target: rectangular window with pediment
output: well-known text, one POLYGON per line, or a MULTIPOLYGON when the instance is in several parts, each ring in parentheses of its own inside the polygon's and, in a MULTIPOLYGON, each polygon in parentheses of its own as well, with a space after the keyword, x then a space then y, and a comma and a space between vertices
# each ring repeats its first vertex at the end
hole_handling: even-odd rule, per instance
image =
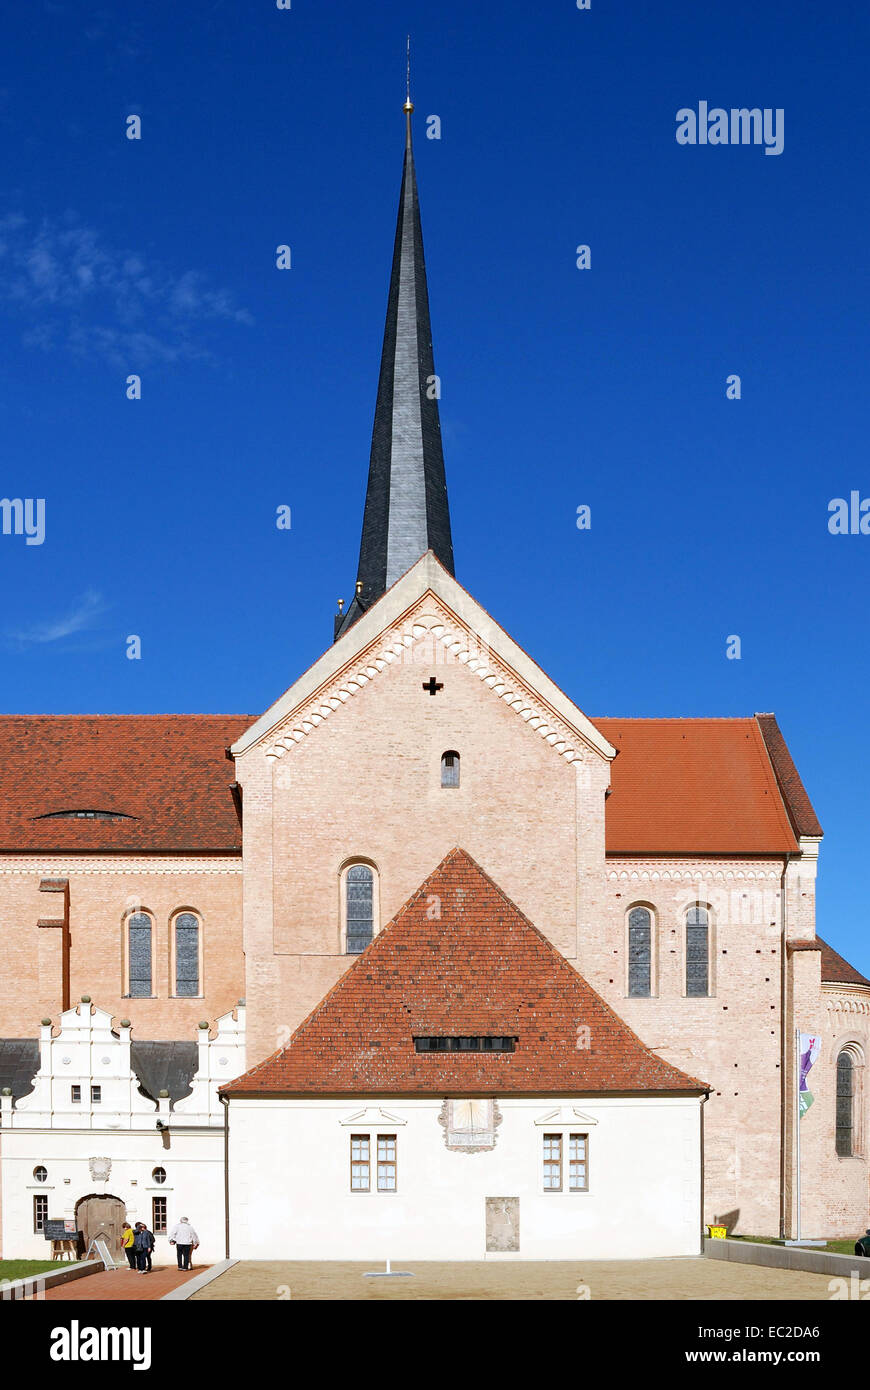
POLYGON ((588 1191, 588 1135, 580 1133, 570 1133, 569 1138, 568 1169, 569 1177, 569 1191, 588 1191))
POLYGON ((549 1192, 562 1191, 562 1135, 558 1133, 545 1134, 543 1138, 544 1151, 543 1178, 544 1190, 549 1192))
POLYGON ((563 1133, 552 1132, 543 1134, 543 1189, 547 1192, 584 1192, 589 1190, 588 1158, 589 1138, 587 1133, 575 1132, 563 1133))
POLYGON ((378 1164, 377 1183, 379 1192, 395 1192, 397 1187, 397 1140, 395 1134, 379 1134, 377 1138, 378 1152, 378 1164))
POLYGON ((370 1136, 366 1134, 351 1134, 351 1191, 368 1192, 370 1188, 370 1136))
MULTIPOLYGON (((375 1138, 375 1191, 380 1192, 395 1192, 397 1188, 397 1135, 393 1133, 378 1133, 375 1138)), ((351 1149, 350 1184, 352 1192, 368 1192, 372 1190, 372 1136, 367 1133, 352 1133, 350 1137, 351 1149)))

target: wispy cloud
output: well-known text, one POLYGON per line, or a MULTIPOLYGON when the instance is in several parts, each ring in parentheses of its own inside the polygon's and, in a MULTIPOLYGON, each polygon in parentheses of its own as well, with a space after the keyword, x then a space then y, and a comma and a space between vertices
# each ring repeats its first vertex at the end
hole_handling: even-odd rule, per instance
POLYGON ((35 624, 28 628, 10 633, 13 640, 20 646, 51 643, 63 640, 90 629, 107 610, 107 605, 100 594, 93 590, 87 590, 75 603, 72 609, 59 618, 45 622, 35 624))
POLYGON ((236 304, 230 291, 212 286, 204 272, 192 269, 176 273, 134 251, 120 251, 106 246, 95 229, 85 226, 70 216, 58 223, 46 219, 37 225, 19 212, 0 217, 0 299, 29 322, 23 333, 24 343, 48 351, 62 347, 81 355, 98 355, 130 370, 151 363, 210 357, 202 332, 205 324, 219 322, 245 326, 254 322, 249 312, 236 304))

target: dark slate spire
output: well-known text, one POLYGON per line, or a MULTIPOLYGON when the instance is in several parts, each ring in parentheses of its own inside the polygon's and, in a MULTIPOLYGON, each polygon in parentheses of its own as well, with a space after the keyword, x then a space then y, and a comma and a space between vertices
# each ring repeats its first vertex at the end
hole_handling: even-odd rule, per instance
POLYGON ((431 548, 444 566, 453 574, 453 551, 437 399, 427 284, 411 133, 412 102, 409 95, 404 107, 406 118, 406 148, 373 432, 356 589, 348 609, 334 620, 337 640, 378 598, 431 548))

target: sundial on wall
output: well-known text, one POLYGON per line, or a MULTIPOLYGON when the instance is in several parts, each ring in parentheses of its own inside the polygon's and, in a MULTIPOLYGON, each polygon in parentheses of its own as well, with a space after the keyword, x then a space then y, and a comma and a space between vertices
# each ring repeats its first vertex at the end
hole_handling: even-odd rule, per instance
POLYGON ((477 1098, 445 1099, 438 1118, 445 1131, 445 1144, 448 1149, 471 1153, 494 1149, 496 1142, 496 1129, 502 1118, 496 1101, 477 1098))

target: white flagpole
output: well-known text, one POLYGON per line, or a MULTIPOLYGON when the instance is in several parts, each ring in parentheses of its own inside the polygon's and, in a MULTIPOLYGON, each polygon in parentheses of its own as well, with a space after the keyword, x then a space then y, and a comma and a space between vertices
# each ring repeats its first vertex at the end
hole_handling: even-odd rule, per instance
POLYGON ((795 1031, 796 1063, 796 1125, 797 1129, 796 1150, 797 1226, 796 1238, 799 1243, 801 1239, 801 1161, 800 1128, 801 1121, 800 1110, 800 1066, 801 1062, 800 1049, 800 1031, 798 1027, 795 1031))

